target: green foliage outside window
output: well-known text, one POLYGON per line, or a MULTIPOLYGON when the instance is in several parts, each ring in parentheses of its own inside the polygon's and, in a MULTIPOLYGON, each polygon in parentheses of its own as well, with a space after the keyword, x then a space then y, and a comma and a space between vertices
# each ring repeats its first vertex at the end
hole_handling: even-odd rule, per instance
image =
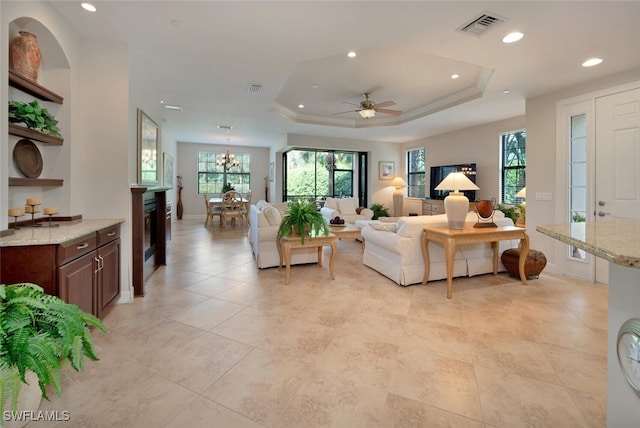
POLYGON ((501 138, 502 162, 502 202, 506 204, 519 204, 523 202, 523 199, 514 197, 516 193, 526 186, 526 131, 521 131, 503 134, 501 138))
POLYGON ((286 194, 288 199, 310 198, 315 199, 322 199, 328 196, 343 197, 353 196, 354 186, 353 176, 356 154, 349 152, 339 152, 304 150, 292 150, 286 154, 286 168, 287 173, 286 194))
POLYGON ((205 194, 223 193, 226 183, 230 183, 235 190, 241 193, 247 193, 250 189, 250 172, 251 168, 250 155, 242 153, 236 153, 236 157, 240 162, 239 166, 235 166, 228 170, 223 165, 219 165, 215 162, 220 159, 224 153, 208 152, 198 152, 198 194, 205 194))

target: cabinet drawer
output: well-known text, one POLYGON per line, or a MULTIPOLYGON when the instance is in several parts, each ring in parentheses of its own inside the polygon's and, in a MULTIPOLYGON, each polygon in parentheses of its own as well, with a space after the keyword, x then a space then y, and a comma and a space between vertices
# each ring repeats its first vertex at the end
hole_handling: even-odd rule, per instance
POLYGON ((97 245, 100 246, 119 238, 120 236, 120 226, 119 224, 101 230, 97 232, 98 236, 98 241, 97 245))
POLYGON ((62 265, 96 249, 97 245, 97 237, 96 233, 92 233, 69 242, 66 242, 58 246, 57 261, 58 266, 62 265))

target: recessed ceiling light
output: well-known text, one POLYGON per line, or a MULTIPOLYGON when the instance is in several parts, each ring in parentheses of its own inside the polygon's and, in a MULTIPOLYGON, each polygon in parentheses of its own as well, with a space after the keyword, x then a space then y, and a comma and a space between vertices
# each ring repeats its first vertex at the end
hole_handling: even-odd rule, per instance
POLYGON ((584 67, 590 67, 601 64, 603 61, 603 59, 599 58, 591 58, 582 63, 583 68, 584 67))
POLYGON ((86 10, 90 12, 95 12, 97 11, 96 7, 89 3, 88 3, 84 2, 86 3, 81 3, 81 7, 86 10))
POLYGON ((298 107, 298 108, 303 109, 304 107, 304 105, 303 104, 299 104, 298 107))
POLYGON ((502 94, 509 94, 511 91, 507 89, 506 89, 502 91, 502 94))
POLYGON ((353 58, 357 55, 355 51, 349 51, 347 54, 347 55, 349 58, 353 58))
POLYGON ((174 105, 164 104, 164 108, 169 110, 182 111, 183 111, 182 107, 178 105, 174 105))
POLYGON ((453 74, 449 77, 452 79, 457 79, 461 76, 458 74, 453 74))
POLYGON ((524 35, 523 33, 519 32, 514 32, 507 34, 502 40, 503 43, 513 43, 518 41, 522 39, 524 35))
POLYGON ((217 128, 222 129, 230 130, 233 129, 233 126, 229 125, 217 125, 217 128))
POLYGON ((312 83, 312 88, 315 89, 319 88, 319 85, 314 83, 313 85, 312 83))

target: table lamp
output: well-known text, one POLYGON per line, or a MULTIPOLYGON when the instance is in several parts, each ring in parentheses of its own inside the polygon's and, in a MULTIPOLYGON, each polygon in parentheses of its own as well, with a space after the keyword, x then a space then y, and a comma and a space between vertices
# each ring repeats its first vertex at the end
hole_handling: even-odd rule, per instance
POLYGON ((398 217, 402 216, 402 212, 404 195, 403 191, 400 189, 407 187, 407 183, 401 177, 397 176, 391 181, 390 186, 397 188, 393 193, 394 216, 398 217))
POLYGON ((463 172, 453 172, 448 174, 446 178, 439 183, 435 190, 453 190, 444 200, 445 211, 450 229, 463 229, 469 207, 469 199, 459 190, 480 190, 463 172))

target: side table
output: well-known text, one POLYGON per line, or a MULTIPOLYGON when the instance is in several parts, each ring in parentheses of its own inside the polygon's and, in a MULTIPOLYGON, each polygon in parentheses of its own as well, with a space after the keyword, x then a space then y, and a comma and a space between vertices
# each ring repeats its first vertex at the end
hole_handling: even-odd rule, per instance
POLYGON ((322 250, 324 246, 331 246, 331 252, 329 264, 330 278, 335 281, 334 268, 333 270, 335 256, 337 249, 337 238, 335 234, 330 233, 325 236, 309 237, 305 237, 304 244, 299 236, 291 235, 287 237, 283 237, 277 241, 277 245, 279 256, 279 271, 282 267, 284 257, 286 272, 285 285, 289 284, 291 271, 291 250, 296 248, 317 247, 318 261, 318 265, 322 267, 322 250))

